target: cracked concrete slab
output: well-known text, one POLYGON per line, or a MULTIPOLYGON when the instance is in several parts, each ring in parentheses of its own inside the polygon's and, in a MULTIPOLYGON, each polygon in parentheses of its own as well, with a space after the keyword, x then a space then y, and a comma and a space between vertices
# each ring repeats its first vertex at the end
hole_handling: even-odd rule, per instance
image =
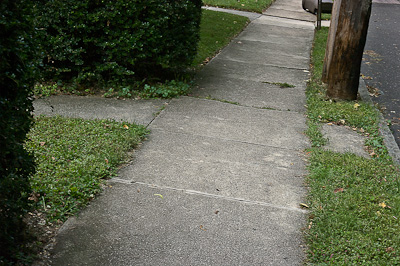
POLYGON ((298 88, 305 89, 307 80, 309 79, 309 73, 307 70, 286 68, 282 66, 269 65, 268 63, 262 64, 253 64, 241 62, 235 62, 228 60, 221 59, 217 60, 212 60, 197 76, 202 78, 203 77, 213 75, 220 75, 229 78, 248 80, 259 82, 280 83, 286 83, 294 85, 298 88))
MULTIPOLYGON (((261 38, 264 37, 264 39, 268 39, 268 36, 273 35, 283 36, 282 37, 288 36, 289 38, 304 39, 311 41, 313 40, 313 32, 308 29, 299 30, 298 28, 295 28, 283 26, 279 26, 259 23, 252 23, 247 26, 246 31, 249 34, 256 34, 260 36, 261 38)), ((282 43, 283 46, 286 43, 282 43)))
MULTIPOLYGON (((252 22, 255 24, 261 24, 273 26, 288 27, 294 29, 301 29, 305 31, 310 31, 310 30, 314 31, 314 27, 312 22, 295 20, 283 18, 264 15, 252 22)), ((299 8, 291 6, 292 8, 297 10, 299 8)), ((276 5, 273 6, 276 7, 276 5)))
POLYGON ((148 125, 154 118, 156 113, 169 101, 165 100, 134 100, 128 99, 124 100, 120 100, 113 98, 107 98, 91 96, 58 95, 60 96, 51 96, 47 98, 38 99, 33 102, 35 116, 42 115, 50 116, 59 115, 73 118, 96 119, 108 119, 133 123, 144 125, 148 125))
POLYGON ((309 56, 303 56, 295 55, 292 53, 288 53, 278 52, 274 50, 270 49, 269 45, 262 45, 258 42, 234 42, 227 47, 218 55, 218 59, 231 60, 229 61, 248 63, 254 63, 267 64, 277 66, 294 68, 307 70, 310 62, 309 56), (253 51, 250 54, 249 51, 253 51))
POLYGON ((367 152, 365 148, 365 142, 366 138, 356 132, 354 132, 351 128, 342 126, 323 124, 321 131, 324 137, 328 139, 328 144, 324 147, 325 149, 341 153, 349 152, 366 158, 370 158, 370 156, 367 152))
POLYGON ((107 188, 104 193, 77 217, 67 222, 63 230, 59 232, 54 250, 56 254, 52 259, 52 265, 201 265, 301 265, 305 257, 302 248, 302 234, 298 229, 298 224, 304 224, 304 213, 240 202, 184 193, 180 191, 147 187, 139 184, 122 184, 111 181, 112 188, 107 188))
POLYGON ((231 197, 264 202, 274 205, 298 208, 303 199, 305 192, 303 181, 303 177, 307 173, 303 167, 304 161, 300 152, 262 145, 246 143, 213 137, 173 132, 154 128, 148 142, 143 144, 131 164, 120 171, 118 178, 125 179, 130 181, 184 189, 194 190, 226 197, 231 197), (226 152, 226 147, 229 147, 229 153, 226 152))
POLYGON ((227 101, 236 102, 242 105, 261 108, 269 108, 284 111, 294 111, 301 112, 305 111, 306 100, 304 96, 305 94, 305 90, 297 87, 291 88, 283 88, 277 85, 254 81, 220 77, 220 76, 211 75, 207 76, 198 77, 195 81, 197 85, 192 91, 192 96, 201 97, 205 98, 209 97, 227 101))
POLYGON ((264 12, 263 11, 263 15, 273 16, 278 17, 291 19, 304 21, 315 22, 316 20, 316 16, 303 10, 295 11, 291 10, 290 8, 288 9, 274 8, 276 7, 272 6, 264 12))
POLYGON ((306 128, 304 115, 294 112, 287 112, 239 106, 227 103, 186 97, 172 100, 170 105, 154 120, 150 127, 152 129, 162 129, 168 131, 179 133, 185 133, 236 141, 297 150, 301 150, 308 147, 309 143, 307 138, 303 133, 306 128))

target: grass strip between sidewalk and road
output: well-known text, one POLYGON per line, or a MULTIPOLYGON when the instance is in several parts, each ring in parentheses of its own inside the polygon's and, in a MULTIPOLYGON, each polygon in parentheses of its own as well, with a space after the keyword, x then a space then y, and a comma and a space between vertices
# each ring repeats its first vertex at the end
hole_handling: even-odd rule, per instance
POLYGON ((379 119, 378 112, 375 107, 362 101, 333 101, 325 97, 325 89, 321 79, 322 68, 328 32, 326 27, 316 33, 312 56, 312 76, 307 89, 308 122, 309 126, 307 133, 312 142, 312 148, 307 151, 309 175, 306 182, 309 187, 308 200, 310 209, 309 222, 305 231, 308 247, 308 257, 307 264, 312 265, 400 265, 400 192, 399 167, 394 164, 383 143, 383 139, 379 134, 379 119), (347 126, 367 137, 366 143, 371 158, 360 157, 349 153, 344 154, 327 151, 322 148, 327 141, 321 134, 320 129, 321 124, 328 122, 343 126, 347 126))
POLYGON ((217 7, 227 8, 239 10, 246 11, 261 13, 272 4, 273 0, 203 0, 203 4, 205 5, 217 7))
POLYGON ((113 176, 118 166, 128 159, 128 153, 142 141, 148 132, 145 127, 127 123, 122 123, 106 120, 87 120, 74 118, 52 117, 39 116, 35 119, 35 123, 28 136, 25 148, 29 151, 34 153, 36 165, 36 173, 30 179, 33 191, 30 198, 36 209, 45 214, 49 222, 63 221, 83 207, 101 191, 104 180, 113 176))

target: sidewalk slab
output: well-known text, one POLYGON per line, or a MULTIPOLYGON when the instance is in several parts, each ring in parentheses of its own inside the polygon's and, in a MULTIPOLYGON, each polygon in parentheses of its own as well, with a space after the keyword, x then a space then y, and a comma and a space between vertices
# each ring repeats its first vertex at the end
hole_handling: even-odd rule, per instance
POLYGON ((298 11, 288 10, 283 9, 279 8, 274 8, 276 7, 272 6, 264 12, 263 11, 263 15, 273 16, 277 17, 286 18, 304 21, 315 22, 316 20, 316 16, 302 9, 298 11))
MULTIPOLYGON (((249 33, 249 34, 253 33, 258 35, 267 39, 269 35, 277 35, 282 37, 286 37, 287 36, 291 38, 295 38, 299 39, 303 38, 308 40, 311 41, 313 40, 313 30, 309 28, 305 29, 291 28, 292 27, 282 26, 270 25, 262 23, 252 23, 247 26, 247 27, 245 31, 249 33)), ((264 21, 262 20, 260 19, 260 21, 264 21)), ((284 43, 281 44, 284 45, 284 43)))
POLYGON ((133 184, 110 183, 113 188, 107 188, 105 192, 76 218, 70 219, 59 234, 55 246, 52 265, 118 265, 122 266, 129 265, 301 265, 304 258, 302 247, 302 235, 298 226, 304 224, 304 213, 295 211, 285 211, 254 204, 190 194, 182 191, 154 188, 133 184))
POLYGON ((321 131, 324 137, 328 139, 328 144, 324 146, 324 149, 333 151, 341 153, 349 152, 367 158, 371 158, 369 154, 368 154, 366 150, 365 143, 366 138, 354 131, 349 127, 333 125, 323 124, 321 131))
POLYGON ((265 24, 273 26, 289 27, 290 28, 302 29, 305 31, 310 30, 314 31, 313 23, 312 22, 296 20, 284 18, 283 18, 264 15, 253 21, 254 24, 265 24))
POLYGON ((192 95, 205 98, 208 97, 239 103, 241 105, 262 108, 268 108, 283 111, 289 111, 304 112, 306 103, 305 94, 305 90, 296 87, 292 88, 282 88, 277 85, 253 81, 222 77, 213 75, 198 77, 195 81, 197 85, 192 91, 192 95))
MULTIPOLYGON (((308 57, 309 62, 310 48, 305 45, 300 45, 297 43, 287 42, 283 44, 278 40, 276 38, 272 38, 264 41, 258 40, 248 40, 240 37, 236 40, 231 42, 221 53, 221 54, 225 52, 225 49, 231 48, 234 49, 246 49, 250 55, 255 52, 256 53, 260 53, 264 52, 268 54, 282 54, 287 56, 290 55, 296 57, 296 56, 301 57, 308 57)), ((218 57, 213 60, 216 60, 219 56, 218 57)))
POLYGON ((191 134, 241 142, 295 150, 302 150, 308 147, 309 143, 307 138, 303 133, 306 128, 304 115, 294 112, 287 112, 239 106, 231 104, 208 100, 185 97, 172 100, 170 105, 154 120, 149 129, 162 129, 166 131, 191 134))
POLYGON ((302 50, 307 49, 311 49, 312 43, 312 39, 310 38, 302 38, 287 36, 280 36, 279 34, 275 35, 269 34, 259 34, 256 32, 247 31, 243 31, 235 40, 241 41, 245 40, 246 41, 256 41, 266 43, 271 43, 284 45, 284 47, 298 47, 302 50))
POLYGON ((140 150, 135 153, 135 157, 132 164, 120 170, 118 177, 120 179, 165 187, 193 190, 215 195, 262 202, 278 208, 285 208, 298 209, 300 203, 304 201, 305 190, 303 182, 303 178, 306 173, 303 157, 300 153, 292 150, 277 148, 210 137, 199 136, 190 134, 175 133, 154 128, 148 142, 143 144, 140 150))
MULTIPOLYGON (((251 63, 258 64, 266 64, 284 67, 301 69, 305 70, 309 68, 309 56, 302 56, 294 55, 290 53, 283 53, 278 50, 278 51, 270 49, 268 45, 260 46, 260 42, 232 42, 229 46, 224 49, 218 56, 218 60, 220 59, 229 60, 237 62, 251 63)), ((303 50, 302 48, 298 48, 295 50, 303 50)))
POLYGON ((265 64, 254 64, 220 59, 218 60, 212 60, 197 76, 200 78, 206 77, 212 75, 218 75, 229 78, 271 83, 287 83, 295 86, 298 88, 305 89, 307 80, 309 79, 309 73, 307 70, 286 68, 278 66, 270 65, 266 62, 265 64))
POLYGON ((35 116, 42 115, 50 116, 59 115, 73 118, 96 119, 108 119, 133 123, 144 125, 148 125, 154 118, 154 114, 158 112, 168 101, 164 100, 132 100, 128 99, 124 100, 120 100, 113 98, 105 98, 93 96, 83 96, 62 95, 58 96, 51 96, 47 98, 38 99, 33 102, 35 116))

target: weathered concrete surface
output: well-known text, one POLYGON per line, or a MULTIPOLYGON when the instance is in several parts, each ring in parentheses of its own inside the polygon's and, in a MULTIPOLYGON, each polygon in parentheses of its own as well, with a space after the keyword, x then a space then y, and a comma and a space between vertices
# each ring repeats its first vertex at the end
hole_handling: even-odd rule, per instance
MULTIPOLYGON (((298 205, 303 202, 306 190, 303 184, 303 176, 307 173, 302 151, 310 145, 304 134, 306 128, 304 110, 306 81, 309 77, 308 70, 309 53, 312 43, 313 23, 291 19, 267 18, 263 15, 256 19, 233 41, 231 45, 202 69, 195 78, 199 86, 193 90, 193 95, 237 101, 240 105, 214 100, 185 97, 171 100, 165 108, 149 125, 152 132, 148 139, 134 155, 131 163, 119 171, 118 176, 110 181, 111 187, 76 218, 70 220, 61 230, 54 247, 51 265, 302 265, 305 258, 301 230, 305 225, 306 212, 298 205), (292 88, 283 88, 274 83, 285 83, 296 86, 292 88)), ((292 3, 287 0, 277 0, 285 4, 292 3)))
POLYGON ((302 248, 302 236, 297 225, 303 223, 304 215, 301 211, 284 210, 256 204, 251 202, 243 203, 234 200, 194 194, 189 191, 153 188, 138 184, 130 184, 112 183, 113 188, 109 188, 78 217, 68 222, 59 234, 52 265, 203 265, 300 265, 304 255, 302 248))
POLYGON ((294 88, 282 87, 278 85, 241 79, 228 78, 217 76, 203 76, 196 79, 197 86, 193 91, 192 95, 205 98, 206 97, 240 103, 241 105, 262 108, 267 108, 285 111, 293 111, 300 112, 304 111, 306 102, 304 96, 306 90, 295 87, 294 88))
MULTIPOLYGON (((263 24, 271 26, 290 27, 288 28, 297 29, 302 29, 306 31, 309 30, 313 30, 313 26, 307 21, 302 21, 283 18, 265 15, 252 22, 255 24, 263 24)), ((291 7, 296 9, 298 9, 295 7, 291 7)), ((276 7, 276 5, 273 6, 276 7)))
POLYGON ((294 69, 284 67, 284 62, 282 62, 282 66, 278 67, 274 65, 268 65, 268 63, 260 64, 253 64, 221 59, 222 60, 212 60, 202 72, 198 74, 199 79, 205 76, 215 75, 217 74, 229 78, 247 80, 259 82, 278 83, 285 83, 296 86, 298 88, 305 89, 307 80, 309 79, 309 74, 307 70, 299 69, 294 68, 294 69))
POLYGON ((302 1, 298 0, 283 0, 281 1, 276 1, 270 8, 266 10, 263 14, 268 16, 272 16, 290 19, 302 21, 315 22, 316 20, 316 16, 302 9, 302 1))
POLYGON ((148 125, 154 118, 154 114, 158 112, 168 101, 164 100, 132 100, 128 99, 124 100, 120 100, 113 98, 106 98, 90 96, 83 96, 61 95, 59 96, 53 96, 46 98, 38 99, 33 102, 35 115, 44 115, 51 116, 58 115, 75 118, 94 119, 110 119, 118 121, 133 122, 144 125, 148 125))
POLYGON ((369 154, 366 152, 365 145, 365 137, 362 136, 355 132, 350 128, 342 126, 324 124, 321 131, 324 137, 328 139, 328 144, 324 146, 325 149, 333 151, 342 153, 349 152, 366 158, 370 158, 369 154))
POLYGON ((163 111, 151 125, 150 129, 162 129, 166 131, 190 134, 222 139, 289 149, 297 150, 301 150, 307 147, 309 143, 306 137, 303 133, 306 128, 304 115, 294 112, 286 112, 271 110, 266 110, 240 106, 214 101, 182 97, 183 98, 173 100, 167 109, 163 111))
POLYGON ((290 68, 294 68, 306 70, 309 68, 309 56, 304 56, 294 55, 291 53, 285 53, 281 52, 279 53, 275 50, 270 49, 267 45, 262 45, 258 42, 250 42, 243 45, 243 42, 237 41, 239 42, 234 42, 228 47, 222 51, 218 57, 220 59, 230 60, 234 62, 253 63, 253 62, 258 63, 290 68), (254 52, 248 53, 250 48, 254 52))
POLYGON ((131 165, 121 170, 118 178, 149 184, 154 184, 181 189, 189 189, 217 195, 263 202, 278 207, 288 207, 296 209, 303 200, 302 196, 304 192, 303 179, 306 172, 303 168, 304 162, 300 152, 250 143, 246 143, 218 138, 213 138, 188 134, 175 133, 158 129, 153 131, 148 143, 145 143, 141 150, 135 154, 135 159, 131 165))
MULTIPOLYGON (((263 13, 265 15, 280 17, 283 18, 287 18, 291 19, 298 20, 313 22, 316 20, 316 16, 310 13, 304 13, 307 11, 301 11, 295 12, 297 11, 291 11, 289 14, 288 10, 272 7, 263 13)), ((290 9, 292 8, 287 8, 290 9)))

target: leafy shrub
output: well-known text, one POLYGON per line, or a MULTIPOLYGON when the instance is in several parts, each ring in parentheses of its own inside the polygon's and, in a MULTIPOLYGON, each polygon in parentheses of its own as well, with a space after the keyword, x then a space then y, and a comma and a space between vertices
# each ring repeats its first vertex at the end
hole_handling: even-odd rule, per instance
POLYGON ((32 9, 32 2, 25 0, 1 0, 0 5, 0 85, 0 145, 1 149, 0 158, 0 265, 11 264, 23 258, 22 248, 25 237, 22 217, 28 207, 27 201, 30 190, 28 177, 34 170, 33 158, 23 149, 23 143, 32 122, 31 116, 32 102, 28 97, 33 87, 33 72, 31 67, 34 57, 32 40, 34 40, 33 36, 32 17, 30 13, 32 9))
POLYGON ((176 69, 183 68, 191 63, 196 53, 197 44, 199 37, 199 26, 201 14, 201 0, 93 0, 76 1, 72 0, 54 0, 37 5, 37 27, 39 31, 39 37, 43 52, 42 72, 45 79, 58 79, 80 83, 104 82, 106 80, 115 84, 129 83, 134 78, 162 73, 164 69, 176 69))

